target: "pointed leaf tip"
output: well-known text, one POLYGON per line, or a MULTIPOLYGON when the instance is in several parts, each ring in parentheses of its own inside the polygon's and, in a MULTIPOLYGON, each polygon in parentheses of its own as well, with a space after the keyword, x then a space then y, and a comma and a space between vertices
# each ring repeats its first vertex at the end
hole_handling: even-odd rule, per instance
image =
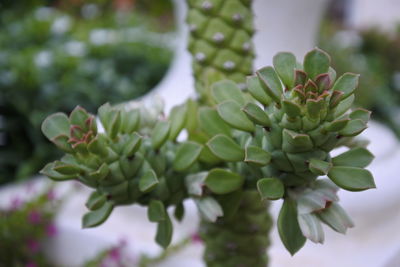
POLYGON ((324 51, 318 48, 316 48, 311 51, 307 53, 304 59, 304 69, 311 79, 315 79, 319 74, 326 73, 328 72, 330 64, 330 56, 324 51))
POLYGON ((296 202, 293 200, 288 198, 285 199, 279 214, 278 219, 278 231, 281 239, 284 245, 289 252, 292 256, 304 246, 306 239, 303 235, 298 223, 297 214, 296 202))
POLYGON ((87 213, 83 216, 82 221, 82 227, 85 228, 89 228, 97 226, 101 224, 108 218, 111 213, 113 209, 113 204, 110 202, 105 202, 102 207, 101 207, 96 210, 87 213))
POLYGON ((377 188, 376 187, 372 174, 367 170, 361 168, 344 166, 334 166, 329 170, 328 176, 336 185, 346 190, 351 191, 361 191, 373 188, 377 188))
POLYGON ((284 193, 284 186, 280 179, 274 178, 262 178, 264 179, 260 179, 257 183, 257 188, 260 195, 262 199, 266 199, 275 200, 283 197, 284 193))

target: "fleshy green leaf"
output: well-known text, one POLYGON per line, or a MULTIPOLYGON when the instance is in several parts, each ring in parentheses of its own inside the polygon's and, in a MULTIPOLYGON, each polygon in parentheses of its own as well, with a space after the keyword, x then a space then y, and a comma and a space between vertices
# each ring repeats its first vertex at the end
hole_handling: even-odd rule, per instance
POLYGON ((357 119, 358 119, 362 120, 365 124, 368 123, 368 122, 370 118, 371 112, 365 109, 359 108, 357 109, 356 109, 350 113, 349 117, 354 120, 357 119))
POLYGON ((320 99, 307 99, 306 106, 307 104, 307 113, 309 117, 310 118, 314 119, 318 119, 321 111, 323 109, 324 101, 321 97, 320 99))
POLYGON ((121 111, 119 110, 114 110, 110 111, 109 119, 104 126, 106 132, 111 139, 114 139, 117 135, 120 130, 121 122, 121 111))
POLYGON ((245 100, 243 96, 243 94, 237 85, 233 81, 229 80, 223 80, 218 82, 217 82, 212 85, 212 94, 217 103, 221 103, 227 100, 232 100, 239 104, 241 106, 245 105, 245 100))
POLYGON ((331 97, 329 101, 329 107, 332 108, 336 107, 340 102, 343 98, 344 93, 341 91, 333 91, 331 97))
POLYGON ((71 124, 76 125, 84 125, 86 120, 89 118, 89 115, 85 109, 79 106, 76 106, 72 112, 70 114, 69 119, 71 124))
POLYGON ((268 116, 264 110, 263 110, 257 105, 253 103, 249 103, 242 109, 249 119, 255 123, 260 125, 269 127, 271 124, 271 122, 268 116))
POLYGON ((159 182, 157 178, 156 174, 153 170, 149 170, 140 178, 139 183, 139 187, 140 191, 144 192, 148 192, 155 188, 159 182))
POLYGON ((252 132, 254 131, 255 127, 252 121, 249 120, 245 114, 241 109, 241 106, 234 101, 232 100, 228 100, 221 103, 219 104, 217 108, 218 113, 224 121, 234 128, 245 131, 252 132))
POLYGON ((331 159, 334 166, 346 166, 363 168, 367 166, 371 163, 374 158, 373 154, 368 150, 365 148, 360 147, 356 147, 345 152, 331 159))
POLYGON ((328 162, 316 159, 311 159, 309 164, 309 168, 312 173, 319 175, 326 175, 329 171, 332 166, 332 164, 328 162))
POLYGON ((284 151, 289 152, 302 152, 307 151, 313 147, 313 144, 309 135, 305 134, 297 133, 293 131, 284 128, 283 133, 283 142, 282 147, 284 151))
POLYGON ((307 53, 304 59, 304 69, 311 79, 315 79, 316 76, 323 73, 327 73, 329 69, 330 63, 330 58, 328 54, 320 49, 316 48, 311 51, 307 53))
POLYGON ((351 95, 357 87, 359 78, 360 75, 351 73, 346 73, 339 77, 338 79, 335 83, 332 89, 332 90, 341 91, 344 93, 343 98, 344 99, 351 95))
POLYGON ((339 117, 349 110, 351 107, 354 101, 355 95, 354 97, 354 93, 353 95, 351 95, 347 98, 340 102, 337 106, 335 112, 335 117, 339 117))
POLYGON ((123 152, 124 155, 128 157, 133 156, 136 151, 140 148, 142 140, 142 137, 135 132, 134 134, 129 135, 129 140, 125 145, 123 152))
POLYGON ((224 134, 228 136, 232 135, 230 134, 231 131, 229 126, 223 121, 216 110, 206 107, 202 107, 199 112, 199 120, 200 128, 210 136, 213 136, 219 134, 224 134))
POLYGON ((295 103, 288 100, 283 100, 282 102, 282 106, 285 112, 288 116, 293 118, 298 116, 301 114, 301 110, 299 105, 295 103))
POLYGON ((108 152, 107 148, 106 139, 103 134, 99 134, 88 144, 87 148, 89 152, 95 154, 99 155, 103 157, 107 156, 108 152))
POLYGON ((262 86, 258 77, 256 76, 248 76, 247 79, 247 87, 250 94, 258 101, 265 106, 267 106, 271 103, 271 99, 264 90, 262 86))
POLYGON ((40 172, 42 174, 47 176, 52 179, 56 181, 61 181, 70 180, 76 178, 76 175, 72 174, 67 175, 59 173, 53 169, 56 167, 56 162, 50 162, 52 163, 48 163, 40 172))
POLYGON ((135 110, 123 111, 121 113, 121 131, 124 133, 131 133, 137 130, 140 124, 140 111, 137 109, 133 109, 135 110))
POLYGON ((82 227, 84 228, 88 228, 97 226, 101 224, 108 218, 111 213, 113 209, 113 204, 110 202, 105 202, 103 206, 102 207, 97 209, 98 210, 91 211, 85 214, 82 219, 82 227))
POLYGON ((321 243, 321 245, 324 241, 324 230, 323 232, 322 226, 319 219, 318 219, 316 215, 312 214, 299 214, 298 216, 298 220, 300 228, 304 236, 309 239, 313 242, 316 243, 321 243))
POLYGON ((287 88, 292 88, 294 85, 294 77, 296 65, 296 60, 295 56, 291 53, 285 52, 280 52, 273 57, 273 64, 276 71, 284 84, 287 88))
POLYGON ((367 128, 367 125, 360 119, 354 119, 356 120, 351 120, 340 132, 339 130, 339 134, 343 136, 355 136, 359 134, 367 128))
POLYGON ((69 136, 70 128, 70 123, 68 117, 63 113, 56 113, 49 116, 44 120, 42 124, 41 129, 44 135, 50 140, 58 136, 63 135, 69 136))
POLYGON ((261 85, 262 85, 265 91, 275 102, 279 103, 282 92, 283 91, 281 82, 277 74, 273 68, 269 66, 270 67, 265 67, 257 71, 256 73, 260 80, 261 85))
POLYGON ((333 202, 330 207, 325 209, 317 214, 320 219, 334 230, 340 233, 345 234, 348 228, 350 228, 354 227, 354 224, 350 218, 340 205, 334 202, 333 202))
POLYGON ((89 176, 93 179, 98 181, 104 179, 108 174, 110 170, 109 169, 107 164, 105 163, 104 163, 95 171, 90 173, 89 176))
POLYGON ((226 161, 230 161, 234 162, 243 160, 245 156, 244 150, 237 144, 236 144, 234 140, 224 135, 220 134, 215 136, 207 143, 207 145, 213 154, 219 158, 226 161))
POLYGON ((165 214, 165 219, 159 222, 157 228, 156 238, 155 239, 157 243, 165 249, 171 243, 173 231, 173 227, 170 219, 168 214, 166 212, 165 214))
POLYGON ((169 138, 170 140, 174 140, 176 139, 183 128, 185 124, 187 116, 186 105, 181 105, 179 106, 175 106, 171 111, 169 117, 170 125, 169 138))
POLYGON ((221 206, 220 205, 214 198, 210 197, 203 197, 205 198, 195 199, 196 206, 197 205, 200 212, 200 213, 204 219, 211 222, 215 222, 216 221, 218 217, 223 216, 223 211, 221 206))
POLYGON ((74 152, 73 151, 71 144, 69 142, 69 137, 66 135, 59 135, 50 140, 52 142, 60 149, 65 152, 70 153, 74 152))
POLYGON ((346 118, 344 119, 342 119, 336 120, 330 123, 325 126, 325 129, 330 132, 336 132, 341 130, 347 125, 350 120, 351 119, 346 118))
POLYGON ((92 193, 85 204, 86 207, 91 210, 96 210, 103 206, 106 201, 107 200, 106 195, 100 193, 96 191, 92 193))
POLYGON ((193 142, 188 141, 190 142, 185 142, 181 144, 177 150, 173 164, 173 168, 177 171, 182 171, 188 168, 197 160, 200 155, 202 148, 200 144, 193 142))
POLYGON ((263 178, 257 181, 257 188, 260 195, 262 199, 266 199, 275 200, 283 197, 284 193, 284 186, 281 180, 280 180, 276 178, 263 178))
POLYGON ((335 166, 331 168, 327 176, 338 186, 346 190, 351 191, 361 191, 373 188, 376 188, 372 174, 367 170, 361 168, 344 166, 335 166))
POLYGON ((155 149, 159 149, 166 141, 167 140, 170 129, 170 123, 167 121, 159 121, 154 128, 152 134, 151 139, 152 147, 155 149))
POLYGON ((278 218, 278 229, 280 237, 284 245, 291 255, 293 255, 300 249, 305 245, 306 239, 303 235, 299 226, 297 215, 296 201, 287 198, 284 202, 280 211, 278 218))
POLYGON ((205 184, 213 193, 220 194, 226 194, 234 191, 238 189, 243 185, 244 181, 243 177, 233 172, 223 169, 215 168, 210 171, 207 176, 205 180, 205 184))
POLYGON ((55 171, 63 175, 76 175, 80 174, 83 170, 78 165, 66 163, 60 161, 56 161, 56 163, 53 168, 54 170, 55 171))
POLYGON ((183 218, 185 213, 185 209, 183 204, 182 202, 178 204, 177 204, 174 210, 174 216, 178 222, 181 222, 183 218))
POLYGON ((244 161, 248 163, 254 164, 260 166, 264 166, 268 164, 270 162, 271 158, 271 154, 265 150, 259 147, 255 146, 247 146, 245 150, 245 157, 244 161))
POLYGON ((194 132, 197 128, 198 127, 198 123, 199 117, 198 119, 199 108, 199 104, 195 101, 191 99, 188 99, 186 103, 186 111, 188 115, 186 117, 186 125, 185 127, 189 133, 190 133, 194 132))
POLYGON ((166 211, 163 202, 162 202, 159 200, 151 200, 149 204, 149 206, 147 210, 147 214, 149 221, 154 222, 158 222, 162 221, 166 219, 166 211))

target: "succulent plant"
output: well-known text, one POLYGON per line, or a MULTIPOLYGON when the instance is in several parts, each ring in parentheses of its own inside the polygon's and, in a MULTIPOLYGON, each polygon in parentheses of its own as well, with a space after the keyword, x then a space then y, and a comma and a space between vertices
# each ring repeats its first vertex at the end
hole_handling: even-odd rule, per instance
POLYGON ((232 80, 240 84, 240 86, 245 86, 246 76, 251 74, 254 55, 251 39, 254 33, 251 6, 251 0, 232 0, 228 1, 212 0, 187 0, 189 8, 187 19, 190 32, 190 37, 188 48, 193 56, 193 63, 192 63, 195 79, 195 87, 202 101, 210 101, 210 87, 211 83, 224 78, 232 80))
POLYGON ((149 220, 159 224, 156 240, 164 247, 171 241, 172 227, 166 207, 175 206, 175 214, 178 219, 183 215, 182 201, 186 198, 194 199, 201 217, 200 234, 206 245, 204 259, 208 266, 266 266, 268 262, 266 251, 269 244, 268 235, 272 222, 267 209, 270 200, 284 199, 278 220, 278 230, 283 243, 292 255, 304 245, 306 238, 321 244, 325 236, 320 224, 325 223, 337 232, 343 233, 354 224, 339 203, 337 192, 340 188, 351 191, 360 191, 375 187, 372 175, 365 168, 374 157, 355 137, 366 128, 370 112, 363 109, 350 110, 358 80, 358 74, 346 73, 337 79, 335 72, 330 66, 330 57, 323 51, 317 48, 307 53, 301 65, 291 53, 279 53, 273 58, 274 65, 258 70, 254 76, 244 77, 251 73, 252 50, 250 40, 252 34, 250 1, 189 0, 188 22, 192 33, 189 48, 194 58, 193 66, 200 100, 190 100, 172 110, 167 120, 163 114, 150 116, 154 112, 134 110, 128 111, 106 105, 100 108, 98 114, 106 133, 99 133, 91 123, 90 115, 77 117, 81 109, 74 110, 70 116, 55 114, 44 122, 43 130, 47 137, 68 153, 64 158, 45 167, 42 173, 59 180, 76 179, 96 189, 88 202, 88 207, 94 210, 84 216, 84 226, 94 226, 104 221, 114 206, 137 203, 148 207, 149 220), (349 150, 335 157, 331 150, 344 145, 349 150), (176 138, 182 129, 186 129, 188 141, 180 142, 176 138), (62 173, 73 165, 73 173, 62 173))
MULTIPOLYGON (((214 155, 222 160, 232 164, 231 170, 242 170, 244 162, 254 173, 258 173, 255 180, 250 180, 244 175, 242 185, 233 188, 258 189, 261 198, 273 200, 283 198, 284 202, 278 220, 278 226, 281 239, 288 250, 293 254, 304 245, 306 238, 314 242, 322 243, 324 239, 321 221, 342 234, 353 224, 339 204, 336 192, 339 187, 350 191, 361 191, 375 187, 372 175, 365 167, 372 161, 373 155, 366 149, 351 140, 365 129, 371 112, 363 109, 350 110, 354 97, 353 93, 358 83, 358 74, 346 73, 336 80, 335 72, 330 66, 330 57, 317 47, 305 56, 303 65, 299 64, 293 54, 284 52, 274 56, 274 67, 269 66, 261 69, 247 79, 248 93, 253 96, 253 101, 248 101, 237 85, 231 81, 221 81, 213 85, 212 94, 217 104, 215 109, 221 119, 236 130, 229 135, 221 132, 208 141, 207 146, 214 155), (333 157, 331 153, 333 149, 340 146, 350 146, 346 152, 333 157), (322 176, 328 176, 330 180, 318 178, 322 176)), ((230 189, 221 193, 219 187, 229 188, 232 183, 236 185, 237 173, 232 173, 231 177, 217 183, 205 180, 206 185, 214 194, 229 193, 230 189)))
POLYGON ((42 130, 47 138, 67 154, 61 160, 55 161, 46 165, 41 172, 56 181, 61 181, 74 179, 94 189, 86 204, 90 211, 83 218, 83 227, 94 227, 104 222, 109 216, 115 206, 132 204, 136 203, 148 207, 149 220, 158 223, 158 229, 156 239, 159 244, 165 247, 169 244, 172 234, 172 225, 166 207, 175 206, 175 216, 180 220, 184 214, 182 202, 186 196, 184 177, 185 171, 193 165, 201 151, 201 146, 193 142, 186 142, 178 145, 174 141, 183 127, 186 120, 185 105, 176 107, 172 112, 169 120, 162 119, 162 114, 150 109, 136 108, 128 111, 120 108, 112 108, 108 103, 98 109, 99 118, 105 131, 100 133, 97 129, 95 117, 80 107, 75 108, 68 117, 63 113, 57 113, 50 116, 42 123, 42 130))

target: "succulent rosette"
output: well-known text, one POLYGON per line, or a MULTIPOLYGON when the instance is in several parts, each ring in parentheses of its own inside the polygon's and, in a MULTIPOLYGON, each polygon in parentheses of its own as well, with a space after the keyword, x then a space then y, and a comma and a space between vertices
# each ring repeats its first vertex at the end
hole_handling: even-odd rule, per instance
POLYGON ((224 162, 228 162, 228 168, 214 168, 204 175, 203 183, 210 192, 216 195, 223 195, 242 189, 247 190, 258 189, 261 199, 284 199, 283 205, 278 218, 278 226, 281 239, 290 253, 294 254, 303 246, 307 238, 314 242, 322 243, 325 237, 320 223, 325 223, 337 232, 345 233, 347 228, 353 226, 352 221, 339 204, 336 192, 340 188, 350 191, 361 191, 376 187, 372 175, 365 167, 373 160, 373 155, 354 138, 367 128, 370 112, 363 109, 350 110, 354 99, 354 91, 358 84, 359 74, 345 73, 336 80, 336 73, 330 66, 330 57, 323 51, 317 48, 306 54, 303 65, 297 62, 294 54, 283 52, 276 55, 273 61, 274 68, 270 66, 261 69, 247 79, 247 92, 243 92, 234 82, 226 80, 215 83, 212 87, 212 95, 216 104, 215 109, 207 111, 219 116, 200 116, 200 123, 209 125, 208 129, 214 129, 212 137, 207 143, 207 147, 212 154, 224 162), (341 146, 348 147, 347 151, 335 156, 331 155, 332 150, 341 146))
POLYGON ((199 144, 192 142, 177 144, 175 141, 186 121, 185 105, 175 107, 172 111, 169 120, 165 119, 162 113, 149 109, 137 108, 130 110, 114 108, 107 104, 98 109, 98 115, 105 132, 97 131, 96 118, 80 107, 75 108, 69 116, 62 113, 57 113, 50 116, 43 122, 42 127, 43 132, 49 140, 66 153, 60 160, 47 164, 41 172, 55 181, 76 180, 96 190, 90 196, 86 204, 90 211, 83 218, 83 227, 94 227, 104 222, 116 206, 136 203, 148 207, 148 216, 150 221, 158 223, 156 242, 165 247, 170 243, 172 234, 172 225, 166 207, 175 206, 175 217, 181 220, 184 210, 182 202, 186 196, 184 181, 185 172, 192 167, 202 148, 199 144))

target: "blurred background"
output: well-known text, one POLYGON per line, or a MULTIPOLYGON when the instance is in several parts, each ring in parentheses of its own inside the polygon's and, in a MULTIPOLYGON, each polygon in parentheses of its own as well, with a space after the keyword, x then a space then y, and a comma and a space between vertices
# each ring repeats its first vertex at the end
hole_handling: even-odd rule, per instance
MULTIPOLYGON (((73 183, 54 187, 36 174, 46 163, 60 156, 41 134, 40 123, 50 114, 58 111, 69 112, 78 104, 94 113, 102 103, 118 104, 142 97, 152 97, 154 91, 163 96, 167 107, 193 93, 189 54, 185 51, 187 32, 184 24, 185 6, 183 0, 0 0, 0 266, 201 266, 201 245, 196 235, 197 214, 192 203, 187 203, 188 214, 183 224, 177 227, 174 239, 179 252, 169 257, 158 257, 161 250, 153 243, 154 225, 148 223, 144 212, 138 207, 119 208, 108 222, 97 229, 80 230, 80 218, 85 211, 84 203, 89 191, 73 183)), ((310 243, 294 259, 287 254, 278 240, 276 229, 273 235, 272 259, 271 266, 345 266, 400 267, 400 181, 397 176, 400 154, 400 0, 254 0, 256 29, 255 44, 257 55, 255 66, 260 67, 271 63, 273 54, 288 49, 301 58, 307 50, 317 46, 329 52, 338 75, 349 71, 361 74, 356 106, 362 106, 373 111, 371 127, 366 132, 365 137, 371 140, 371 149, 377 157, 371 168, 377 181, 378 191, 352 195, 342 194, 342 199, 357 225, 347 236, 328 235, 327 244, 321 247, 310 243)))

